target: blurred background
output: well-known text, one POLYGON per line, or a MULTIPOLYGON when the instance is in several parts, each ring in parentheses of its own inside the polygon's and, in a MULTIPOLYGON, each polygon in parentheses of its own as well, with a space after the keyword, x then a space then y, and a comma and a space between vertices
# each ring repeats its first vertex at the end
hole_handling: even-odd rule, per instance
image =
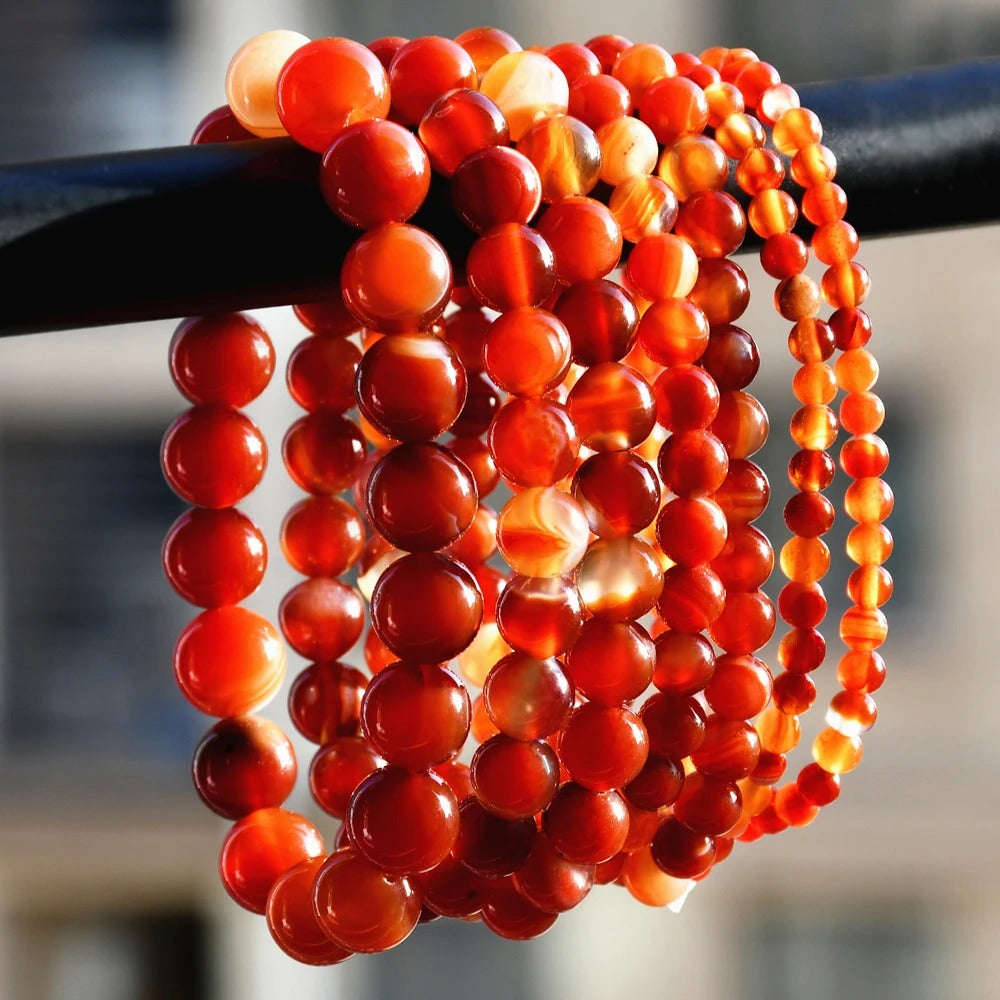
MULTIPOLYGON (((1000 477, 995 456, 995 334, 990 309, 1000 257, 1000 227, 869 242, 861 253, 875 280, 870 298, 893 463, 896 598, 890 606, 889 681, 880 693, 881 719, 865 742, 867 760, 815 825, 741 848, 690 896, 681 915, 645 909, 616 887, 602 887, 542 939, 524 946, 501 942, 479 926, 437 921, 387 955, 321 971, 296 966, 271 944, 263 921, 231 905, 214 872, 224 826, 198 803, 186 773, 192 747, 209 722, 187 706, 174 688, 170 665, 174 637, 192 613, 170 590, 158 569, 161 537, 183 507, 160 479, 157 442, 183 404, 166 375, 166 351, 174 322, 42 335, 0 341, 0 999, 116 1000, 475 996, 478 1000, 640 995, 759 1000, 973 1000, 1000 996, 1000 866, 994 854, 1000 813, 995 767, 1000 741, 993 702, 1000 699, 995 640, 1000 477)), ((722 0, 604 5, 586 2, 247 0, 0 0, 0 163, 184 143, 203 114, 223 102, 223 78, 230 55, 253 33, 277 26, 368 41, 382 35, 454 34, 480 23, 502 25, 527 45, 585 39, 607 30, 694 53, 715 44, 749 45, 793 83, 876 73, 1000 53, 1000 4, 986 0, 883 0, 879 4, 722 0)), ((783 327, 764 293, 741 322, 756 335, 765 363, 755 388, 770 410, 775 434, 765 461, 776 493, 765 529, 780 539, 790 375, 783 327)), ((278 464, 243 506, 272 539, 294 494, 278 464)), ((250 412, 276 443, 294 414, 278 378, 250 412)), ((251 605, 270 614, 292 578, 272 543, 272 566, 251 605)), ((281 310, 258 312, 284 360, 299 335, 281 310)), ((288 726, 281 696, 269 711, 288 726)), ((751 279, 770 285, 746 256, 751 279)), ((820 719, 801 741, 806 754, 820 719)), ((307 794, 290 803, 309 812, 307 794)), ((333 823, 318 819, 330 843, 333 823)))

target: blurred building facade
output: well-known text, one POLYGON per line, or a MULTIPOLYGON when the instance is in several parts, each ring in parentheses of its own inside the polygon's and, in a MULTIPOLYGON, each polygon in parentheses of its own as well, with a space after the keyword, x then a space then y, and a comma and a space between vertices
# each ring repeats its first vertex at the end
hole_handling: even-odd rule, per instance
MULTIPOLYGON (((994 455, 993 333, 987 311, 1000 252, 1000 228, 873 242, 862 249, 875 281, 871 299, 894 465, 897 598, 890 607, 889 679, 863 768, 846 778, 844 795, 812 826, 740 850, 693 893, 680 916, 645 909, 614 887, 602 888, 538 942, 520 946, 500 942, 476 925, 430 924, 392 954, 323 971, 299 968, 278 953, 261 921, 233 907, 218 882, 214 865, 224 829, 197 802, 185 774, 190 751, 208 721, 189 710, 175 692, 169 666, 174 636, 190 614, 158 573, 159 540, 182 506, 160 481, 157 454, 161 431, 183 405, 165 374, 169 323, 0 341, 0 1000, 159 998, 390 997, 458 996, 535 998, 644 995, 720 999, 978 1000, 999 990, 1000 866, 991 854, 1000 808, 993 767, 1000 745, 993 707, 1000 685, 993 663, 994 580, 1000 545, 992 514, 1000 488, 994 455)), ((931 3, 894 0, 881 5, 765 2, 637 5, 610 15, 597 5, 440 1, 418 5, 216 0, 42 0, 0 9, 0 159, 8 161, 185 142, 199 116, 221 102, 227 58, 252 33, 281 25, 313 35, 454 34, 476 23, 499 23, 528 43, 582 40, 607 29, 693 52, 717 43, 750 45, 795 81, 887 70, 1000 51, 1000 10, 988 2, 931 3)), ((764 293, 743 320, 759 341, 767 373, 755 387, 773 415, 771 528, 780 537, 784 424, 791 407, 783 328, 764 293)), ((263 486, 243 506, 272 539, 295 493, 275 460, 263 486)), ((295 415, 278 379, 250 412, 275 443, 295 415)), ((249 603, 266 613, 293 581, 274 550, 264 588, 249 603)), ((298 336, 283 310, 259 313, 284 359, 298 336)))

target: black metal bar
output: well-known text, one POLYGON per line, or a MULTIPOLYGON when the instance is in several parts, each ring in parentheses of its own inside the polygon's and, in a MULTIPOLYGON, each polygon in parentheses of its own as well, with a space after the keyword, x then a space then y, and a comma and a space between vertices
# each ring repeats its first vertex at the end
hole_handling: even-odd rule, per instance
MULTIPOLYGON (((320 299, 336 287, 340 262, 357 233, 338 221, 323 203, 317 185, 318 157, 284 139, 177 148, 24 165, 0 166, 0 335, 179 316, 320 299)), ((825 141, 838 155, 840 181, 850 195, 850 219, 863 236, 877 236, 992 222, 1000 216, 1000 59, 892 76, 799 87, 805 105, 817 111, 824 123, 825 141)), ((445 185, 436 183, 416 222, 434 233, 456 255, 467 249, 473 239, 452 213, 445 185)))

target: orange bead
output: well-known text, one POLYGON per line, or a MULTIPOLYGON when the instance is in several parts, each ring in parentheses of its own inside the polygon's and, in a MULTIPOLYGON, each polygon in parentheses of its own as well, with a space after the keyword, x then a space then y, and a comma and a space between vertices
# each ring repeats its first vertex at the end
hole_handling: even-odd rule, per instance
POLYGON ((666 77, 655 82, 645 89, 639 104, 639 117, 651 128, 659 143, 667 146, 683 135, 703 132, 708 122, 708 105, 703 90, 696 84, 682 77, 666 77))
POLYGON ((742 244, 746 229, 746 219, 739 204, 727 193, 719 191, 706 191, 692 196, 681 205, 674 229, 675 233, 689 243, 700 258, 723 258, 734 252, 742 244))
POLYGON ((613 186, 620 184, 631 178, 649 175, 656 166, 659 150, 655 137, 649 127, 639 120, 628 115, 609 120, 595 131, 601 152, 600 180, 613 186))
POLYGON ((360 637, 364 623, 364 607, 361 596, 350 586, 336 579, 313 577, 295 586, 286 594, 279 607, 279 620, 286 639, 295 651, 309 659, 321 661, 336 661, 347 652, 360 637))
POLYGON ((688 299, 703 311, 712 327, 735 322, 746 309, 749 303, 749 284, 745 272, 732 260, 720 258, 708 258, 699 262, 698 275, 688 299))
POLYGON ((745 459, 756 453, 766 443, 769 427, 767 415, 759 401, 753 396, 743 391, 732 391, 720 394, 718 406, 718 412, 711 426, 711 430, 723 443, 731 459, 745 459))
POLYGON ((514 571, 526 576, 549 577, 568 573, 577 566, 585 554, 589 536, 589 529, 585 513, 572 497, 552 487, 530 487, 516 494, 505 504, 498 518, 497 541, 501 554, 514 571))
POLYGON ((498 627, 504 639, 515 649, 520 650, 537 659, 544 659, 561 654, 573 646, 582 626, 583 612, 579 593, 571 580, 561 576, 545 578, 514 576, 508 583, 498 599, 496 613, 498 627))
POLYGON ((736 182, 747 194, 754 195, 780 186, 785 177, 785 168, 780 157, 769 149, 760 149, 755 147, 745 152, 736 167, 736 182))
POLYGON ((815 281, 806 274, 797 274, 780 282, 774 293, 775 308, 781 316, 793 322, 815 317, 819 309, 820 291, 815 281))
POLYGON ((801 737, 801 728, 797 715, 786 715, 773 706, 764 710, 756 720, 755 727, 760 737, 762 750, 777 753, 788 753, 797 745, 801 737))
POLYGON ((717 575, 709 567, 702 565, 689 567, 677 565, 667 570, 664 575, 664 586, 657 604, 657 609, 661 617, 670 628, 684 632, 698 632, 707 628, 722 614, 725 598, 725 591, 717 575))
POLYGON ((290 476, 301 489, 316 495, 332 495, 350 487, 364 459, 366 447, 357 425, 335 413, 318 411, 297 420, 289 429, 284 438, 282 447, 284 461, 290 476))
POLYGON ((557 202, 566 197, 586 195, 598 182, 601 163, 600 146, 594 133, 587 125, 575 118, 565 115, 555 115, 540 120, 523 134, 516 145, 519 151, 529 158, 538 170, 542 185, 542 200, 549 203, 557 202))
POLYGON ((884 614, 877 608, 861 608, 855 607, 847 610, 842 616, 840 626, 840 635, 845 644, 852 650, 861 651, 873 650, 882 644, 887 636, 888 628, 884 614))
POLYGON ((729 168, 725 153, 714 139, 699 135, 690 135, 679 139, 665 150, 658 164, 657 173, 671 188, 680 200, 684 200, 696 194, 721 188, 725 182, 729 172, 729 168))
POLYGON ((821 291, 826 302, 835 308, 844 307, 855 307, 864 302, 870 289, 870 277, 866 268, 854 261, 843 261, 828 268, 821 281, 821 291))
POLYGON ((555 314, 565 325, 570 335, 573 361, 578 365, 593 366, 606 362, 618 361, 626 355, 635 342, 638 312, 634 299, 619 285, 604 278, 575 283, 561 294, 554 307, 555 314))
POLYGON ((702 310, 683 298, 661 300, 652 304, 643 315, 638 325, 638 338, 640 346, 649 358, 665 366, 693 363, 701 357, 709 343, 709 323, 702 310))
POLYGON ((614 451, 634 447, 645 439, 652 430, 656 419, 656 410, 652 390, 643 377, 624 364, 609 362, 595 365, 584 372, 570 391, 566 405, 582 441, 587 447, 597 451, 614 451))
POLYGON ((800 99, 798 94, 791 86, 779 82, 775 82, 760 93, 757 103, 758 114, 763 124, 772 125, 788 110, 800 107, 800 99))
POLYGON ((499 58, 483 76, 478 89, 497 104, 507 120, 512 141, 518 141, 532 125, 544 118, 567 113, 569 99, 569 87, 565 75, 554 62, 541 53, 524 51, 509 53, 499 58))
POLYGON ((603 204, 592 199, 580 197, 567 197, 549 207, 536 227, 552 250, 555 260, 555 272, 558 280, 567 284, 603 277, 618 266, 622 249, 622 232, 611 211, 603 204))
POLYGON ((667 233, 672 229, 678 213, 677 197, 665 182, 655 177, 637 176, 623 181, 614 189, 609 200, 609 208, 619 224, 623 237, 635 244, 645 237, 667 233))
POLYGON ((465 49, 473 59, 477 72, 481 77, 500 58, 508 53, 520 51, 522 47, 513 36, 503 30, 492 27, 477 27, 466 31, 457 36, 455 41, 465 49))
POLYGON ((651 545, 639 538, 631 537, 598 540, 591 543, 577 570, 577 585, 584 605, 588 612, 597 617, 613 621, 629 621, 640 618, 650 610, 659 598, 662 587, 663 573, 658 557, 651 545))
POLYGON ((811 245, 816 258, 827 265, 842 264, 853 259, 859 247, 859 240, 855 230, 847 221, 837 220, 818 227, 811 238, 811 245))
POLYGON ((486 368, 491 377, 503 391, 526 396, 541 396, 561 383, 569 367, 571 356, 571 344, 569 334, 564 324, 553 314, 540 309, 520 308, 503 313, 492 324, 483 345, 483 356, 486 368))
POLYGON ((241 47, 233 57, 227 70, 225 84, 227 103, 240 124, 254 135, 263 138, 279 136, 287 134, 279 116, 276 100, 276 84, 284 64, 295 51, 310 42, 307 37, 297 32, 286 30, 273 30, 254 36, 241 47))
POLYGON ((223 717, 246 714, 258 710, 276 694, 285 675, 285 653, 278 633, 268 621, 243 607, 226 606, 208 610, 196 617, 180 634, 174 652, 174 675, 183 695, 197 708, 207 714, 223 717))
POLYGON ((449 39, 437 36, 426 36, 409 41, 397 51, 390 64, 388 76, 391 89, 393 111, 401 122, 408 125, 417 125, 434 101, 443 94, 454 89, 476 87, 478 76, 472 58, 462 46, 449 39))
POLYGON ((570 114, 596 131, 608 123, 629 114, 632 107, 631 97, 626 86, 608 74, 581 76, 575 80, 569 90, 568 110, 570 114))
MULTIPOLYGON (((483 305, 501 312, 516 307, 537 307, 549 297, 555 286, 555 263, 552 251, 542 236, 529 227, 512 223, 504 223, 488 231, 473 245, 466 262, 467 277, 470 287, 483 305)), ((397 270, 394 279, 399 280, 397 270)))
POLYGON ((716 127, 715 138, 728 156, 737 160, 751 150, 761 148, 767 139, 763 128, 756 118, 746 114, 735 113, 728 116, 716 127))
POLYGON ((803 147, 793 156, 790 167, 792 177, 801 187, 810 188, 832 181, 836 175, 837 169, 836 157, 831 150, 817 142, 803 147))
POLYGON ((348 307, 361 323, 386 334, 427 329, 443 312, 448 303, 452 284, 451 264, 445 250, 431 235, 416 227, 404 224, 391 223, 373 230, 360 237, 345 257, 341 272, 341 289, 348 307))
POLYGON ((748 210, 748 221, 756 233, 764 239, 776 235, 790 232, 797 220, 798 210, 794 200, 786 192, 770 188, 757 193, 753 198, 748 210))
POLYGON ((832 774, 842 774, 853 770, 861 761, 863 753, 862 743, 858 736, 847 736, 831 728, 826 728, 817 736, 812 748, 813 758, 820 767, 832 774))
POLYGON ((795 537, 786 542, 780 553, 780 563, 782 571, 789 580, 800 583, 814 582, 822 578, 828 572, 830 563, 830 549, 820 538, 801 538, 795 537))
POLYGON ((694 883, 685 878, 677 878, 666 873, 654 860, 649 847, 643 847, 629 854, 626 859, 622 873, 622 881, 631 896, 639 902, 651 907, 662 907, 680 903, 687 894, 694 883))
POLYGON ((672 56, 658 44, 640 43, 628 47, 619 54, 612 67, 611 74, 628 88, 634 104, 638 104, 646 89, 653 83, 665 77, 670 77, 676 75, 676 67, 672 56))
POLYGON ((785 111, 775 123, 773 130, 773 142, 778 151, 787 156, 792 156, 798 151, 806 147, 820 142, 823 134, 821 125, 817 116, 808 109, 792 107, 785 111))
POLYGON ((446 177, 452 177, 459 166, 468 156, 480 150, 496 146, 505 147, 510 140, 506 120, 494 103, 476 90, 461 89, 446 92, 432 104, 421 120, 418 132, 420 140, 427 152, 434 170, 446 177))
POLYGON ((873 434, 881 427, 885 417, 884 405, 879 397, 871 392, 848 393, 841 402, 840 413, 840 421, 845 430, 854 435, 873 434))
POLYGON ((570 84, 582 76, 596 76, 602 72, 601 62, 591 50, 582 45, 568 42, 557 44, 544 52, 563 72, 570 84))
POLYGON ((386 117, 390 101, 388 78, 378 58, 366 47, 345 38, 324 38, 302 45, 289 56, 277 79, 275 97, 278 115, 285 130, 300 144, 316 152, 324 152, 339 133, 349 125, 386 117))
POLYGON ((512 398, 500 409, 489 428, 487 442, 499 471, 511 482, 528 487, 545 487, 553 485, 573 472, 580 447, 580 437, 571 414, 565 406, 547 398, 535 397, 512 398))
POLYGON ((541 180, 535 167, 527 157, 515 150, 500 146, 492 146, 469 155, 456 169, 452 183, 452 199, 457 212, 465 223, 478 232, 485 232, 502 223, 528 223, 536 213, 541 201, 541 180))
POLYGON ((694 251, 688 243, 676 236, 665 234, 644 237, 636 244, 628 260, 626 275, 630 283, 643 297, 653 300, 684 297, 693 289, 698 275, 698 260, 694 251))

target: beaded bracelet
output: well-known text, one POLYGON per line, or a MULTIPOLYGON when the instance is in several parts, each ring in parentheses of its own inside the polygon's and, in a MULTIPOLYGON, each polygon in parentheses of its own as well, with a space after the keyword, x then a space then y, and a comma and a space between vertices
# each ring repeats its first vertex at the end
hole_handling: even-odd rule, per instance
POLYGON ((198 125, 195 143, 285 135, 322 154, 320 187, 333 212, 360 231, 329 300, 294 307, 308 334, 288 359, 287 388, 306 414, 291 426, 281 448, 288 475, 308 496, 290 509, 280 532, 284 557, 305 579, 286 595, 277 614, 285 643, 311 662, 290 687, 289 714, 298 732, 319 746, 308 777, 318 807, 343 822, 330 854, 312 822, 281 807, 297 780, 294 749, 277 725, 251 715, 279 690, 286 664, 282 637, 272 624, 238 604, 262 582, 268 549, 260 530, 233 506, 259 483, 267 453, 261 433, 239 410, 268 385, 276 355, 260 325, 240 314, 185 320, 171 342, 171 374, 193 406, 168 429, 161 452, 166 480, 192 507, 168 532, 162 559, 171 584, 202 611, 178 639, 175 678, 192 705, 219 718, 194 753, 194 785, 209 808, 235 822, 221 849, 221 881, 238 904, 264 915, 277 944, 300 961, 324 965, 398 945, 422 919, 478 919, 507 939, 534 938, 599 884, 618 883, 644 904, 674 905, 740 842, 811 822, 862 757, 861 734, 874 724, 891 585, 887 457, 865 299, 870 284, 819 121, 771 66, 746 49, 711 48, 699 57, 613 36, 525 51, 506 32, 481 27, 456 38, 381 39, 369 45, 278 30, 253 38, 234 57, 226 79, 228 103, 198 125), (757 655, 776 629, 775 606, 762 589, 775 563, 770 541, 753 524, 769 502, 769 482, 752 458, 768 437, 767 414, 749 389, 760 363, 753 337, 736 324, 750 299, 746 275, 732 259, 749 225, 763 242, 760 254, 797 363, 792 457, 777 612, 788 627, 778 644, 778 675, 757 655), (834 463, 828 453, 842 425, 849 435, 840 448, 852 561, 836 694, 805 768, 780 784, 827 651, 822 633, 834 463), (455 211, 476 237, 463 260, 409 221, 426 201, 432 172, 447 178, 455 211), (364 657, 372 678, 341 660, 365 633, 364 657), (808 244, 794 232, 800 211, 814 228, 808 244), (827 267, 818 283, 805 273, 810 254, 827 267), (732 172, 749 208, 724 189, 732 172), (471 734, 477 746, 468 765, 458 759, 471 734), (504 483, 499 512, 482 501, 504 483))

